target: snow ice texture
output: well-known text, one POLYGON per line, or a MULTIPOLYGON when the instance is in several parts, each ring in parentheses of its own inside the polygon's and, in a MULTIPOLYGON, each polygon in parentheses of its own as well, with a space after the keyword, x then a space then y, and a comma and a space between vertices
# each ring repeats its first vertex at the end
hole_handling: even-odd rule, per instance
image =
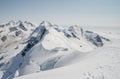
POLYGON ((2 25, 0 25, 0 78, 3 79, 56 79, 120 79, 120 44, 119 45, 120 39, 120 33, 108 29, 106 30, 101 30, 96 27, 94 29, 96 30, 91 30, 89 29, 85 30, 79 26, 75 25, 71 26, 59 26, 46 21, 41 22, 39 26, 35 26, 35 25, 29 22, 25 21, 26 22, 18 21, 19 22, 10 21, 9 23, 2 25))

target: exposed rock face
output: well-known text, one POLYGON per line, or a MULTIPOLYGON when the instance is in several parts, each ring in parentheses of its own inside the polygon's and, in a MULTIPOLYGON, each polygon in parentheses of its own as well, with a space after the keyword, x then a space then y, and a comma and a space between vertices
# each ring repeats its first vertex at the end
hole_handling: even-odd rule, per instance
POLYGON ((35 29, 35 25, 32 24, 32 23, 25 21, 26 22, 19 21, 15 22, 13 21, 9 21, 8 23, 1 25, 0 26, 0 37, 1 41, 0 39, 0 45, 4 44, 3 43, 4 41, 4 43, 8 41, 12 41, 10 42, 17 40, 22 39, 20 40, 27 38, 32 31, 33 30, 35 29))
POLYGON ((27 27, 26 29, 25 27, 21 22, 18 27, 25 31, 27 31, 27 27))
POLYGON ((6 41, 7 37, 8 36, 4 36, 0 38, 2 39, 1 40, 4 42, 6 41))
POLYGON ((6 25, 0 25, 0 28, 2 28, 6 25))
POLYGON ((16 31, 15 34, 17 36, 18 36, 23 32, 21 31, 16 31))
POLYGON ((49 32, 48 31, 52 26, 52 24, 48 22, 44 21, 33 31, 34 32, 30 35, 29 39, 30 37, 30 39, 34 37, 34 39, 35 37, 37 41, 38 39, 38 41, 42 39, 45 33, 49 32))
POLYGON ((73 37, 76 38, 80 40, 83 36, 83 29, 78 26, 75 25, 73 26, 68 27, 67 31, 66 29, 64 30, 63 31, 66 37, 71 38, 69 37, 73 37))
POLYGON ((95 45, 99 47, 104 45, 103 44, 101 37, 97 34, 93 32, 89 31, 86 31, 85 34, 86 39, 95 45))
POLYGON ((103 46, 103 44, 102 40, 99 35, 96 35, 94 38, 94 42, 93 43, 97 46, 103 46))
POLYGON ((11 27, 9 28, 10 32, 18 30, 17 27, 11 27))

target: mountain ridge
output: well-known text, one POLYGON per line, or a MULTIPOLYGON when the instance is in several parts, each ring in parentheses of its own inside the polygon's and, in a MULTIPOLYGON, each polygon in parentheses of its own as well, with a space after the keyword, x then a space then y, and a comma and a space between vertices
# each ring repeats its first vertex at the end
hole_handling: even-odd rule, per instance
MULTIPOLYGON (((7 78, 11 79, 15 77, 15 74, 20 73, 16 76, 20 76, 32 73, 44 71, 57 68, 68 65, 68 64, 72 64, 73 60, 78 56, 75 55, 85 55, 85 53, 99 47, 102 47, 104 42, 104 41, 101 40, 105 40, 101 36, 93 32, 88 32, 84 31, 81 27, 77 26, 72 26, 60 29, 62 28, 59 26, 54 25, 47 21, 42 21, 38 27, 34 28, 35 29, 31 32, 28 32, 28 36, 24 39, 20 40, 15 40, 19 42, 15 43, 15 42, 10 45, 15 44, 17 44, 17 46, 12 48, 9 48, 14 55, 14 56, 9 57, 10 53, 10 51, 8 51, 5 53, 1 54, 1 58, 3 55, 2 62, 0 63, 4 64, 0 67, 2 68, 1 72, 5 71, 3 74, 2 79, 6 79, 7 78), (24 43, 19 43, 22 41, 27 41, 24 43), (8 59, 6 60, 7 57, 4 56, 8 56, 8 59), (68 60, 70 62, 68 62, 64 60, 68 60)), ((23 32, 23 33, 30 30, 26 30, 23 25, 19 28, 24 31, 23 32)), ((24 23, 20 21, 16 24, 19 24, 24 23)), ((30 25, 32 24, 28 22, 24 22, 30 24, 30 25)), ((13 21, 12 23, 10 23, 12 26, 13 21)), ((7 47, 6 50, 8 49, 7 47)), ((5 49, 4 47, 3 49, 5 49)))

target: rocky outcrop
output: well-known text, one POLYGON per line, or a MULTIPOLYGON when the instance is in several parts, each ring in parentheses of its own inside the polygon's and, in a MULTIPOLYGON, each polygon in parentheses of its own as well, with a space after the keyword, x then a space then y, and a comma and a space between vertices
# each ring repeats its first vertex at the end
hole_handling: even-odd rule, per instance
POLYGON ((86 31, 85 34, 86 39, 93 44, 99 47, 102 46, 103 46, 103 42, 100 36, 97 34, 91 31, 86 31))

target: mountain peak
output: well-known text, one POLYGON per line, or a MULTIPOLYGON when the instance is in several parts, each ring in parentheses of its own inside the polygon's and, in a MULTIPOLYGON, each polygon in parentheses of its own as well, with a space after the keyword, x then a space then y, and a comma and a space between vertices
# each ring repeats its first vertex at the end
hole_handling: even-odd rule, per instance
POLYGON ((51 28, 52 26, 52 24, 50 22, 46 21, 42 21, 40 24, 40 26, 45 27, 47 29, 51 28))
POLYGON ((12 20, 10 21, 5 25, 7 26, 11 25, 11 26, 15 24, 16 23, 12 20))
POLYGON ((11 24, 15 24, 15 21, 12 20, 8 22, 11 24))
POLYGON ((42 21, 38 27, 37 26, 35 30, 34 30, 30 36, 30 42, 31 40, 32 39, 34 38, 38 41, 40 41, 43 37, 45 35, 45 31, 46 33, 52 26, 52 24, 50 22, 46 21, 42 21))

